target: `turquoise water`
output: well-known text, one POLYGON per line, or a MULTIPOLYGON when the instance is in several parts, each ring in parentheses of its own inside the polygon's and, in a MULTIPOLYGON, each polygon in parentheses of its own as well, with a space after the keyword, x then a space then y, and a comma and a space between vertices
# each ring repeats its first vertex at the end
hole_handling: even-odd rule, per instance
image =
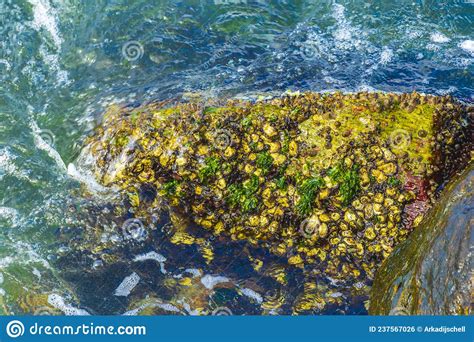
MULTIPOLYGON (((470 1, 382 1, 377 3, 358 1, 246 1, 242 0, 186 1, 153 1, 3 0, 0 5, 0 204, 0 311, 11 313, 28 312, 14 304, 22 292, 54 294, 54 313, 124 313, 130 308, 126 304, 114 305, 104 292, 104 305, 84 304, 92 294, 78 277, 66 277, 53 264, 68 249, 58 242, 57 230, 67 228, 80 230, 82 223, 70 207, 77 204, 77 192, 91 181, 74 171, 81 166, 75 163, 84 139, 94 126, 104 108, 113 103, 137 104, 146 101, 197 96, 206 97, 255 97, 264 92, 278 94, 288 90, 343 91, 372 90, 407 92, 415 90, 433 94, 450 94, 466 102, 473 102, 474 34, 474 3, 470 1)), ((123 277, 112 272, 110 288, 115 288, 123 277)), ((101 199, 91 196, 89 204, 101 199)), ((169 263, 180 264, 178 259, 169 263)))

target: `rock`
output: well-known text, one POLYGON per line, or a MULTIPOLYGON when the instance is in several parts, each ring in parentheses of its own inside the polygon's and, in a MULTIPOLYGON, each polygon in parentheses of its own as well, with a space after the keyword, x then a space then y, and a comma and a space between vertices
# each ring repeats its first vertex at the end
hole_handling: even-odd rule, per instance
POLYGON ((469 314, 472 310, 473 297, 472 288, 473 279, 472 275, 473 263, 471 252, 474 244, 474 162, 458 177, 450 182, 443 191, 442 196, 407 240, 398 247, 377 272, 371 294, 369 313, 375 315, 401 314, 410 315, 440 315, 469 314))
MULTIPOLYGON (((406 239, 419 219, 437 196, 437 187, 468 163, 473 146, 471 108, 450 98, 408 94, 403 97, 393 94, 377 94, 384 106, 374 106, 374 97, 366 94, 329 94, 307 93, 262 100, 171 104, 151 103, 132 108, 112 106, 107 110, 102 122, 87 141, 78 162, 87 161, 100 184, 119 193, 105 215, 89 210, 81 234, 65 242, 71 250, 70 256, 85 256, 87 260, 103 260, 103 269, 113 270, 118 260, 126 260, 131 251, 148 252, 153 245, 158 252, 166 249, 169 268, 181 266, 185 255, 193 255, 194 268, 207 269, 210 274, 229 263, 239 265, 231 278, 242 279, 242 265, 247 265, 247 274, 263 288, 278 288, 277 304, 285 300, 284 313, 366 313, 363 303, 367 298, 374 272, 395 247, 406 239), (128 231, 146 231, 141 240, 127 239, 128 231), (404 109, 411 97, 419 99, 410 111, 404 109), (319 218, 315 225, 305 226, 310 217, 319 218), (329 291, 340 292, 345 296, 331 297, 329 291), (165 220, 169 212, 174 212, 169 225, 165 220), (306 284, 294 292, 294 285, 302 283, 306 284)), ((144 280, 157 278, 151 273, 133 269, 144 280)), ((70 269, 67 259, 60 263, 70 269)))
MULTIPOLYGON (((413 227, 421 218, 419 210, 404 221, 405 211, 416 200, 422 204, 435 197, 436 187, 469 161, 472 143, 468 138, 473 126, 469 123, 470 108, 446 96, 431 102, 432 96, 406 94, 401 100, 397 95, 380 93, 375 96, 336 93, 332 94, 308 93, 254 102, 234 101, 223 103, 184 103, 168 106, 158 103, 145 104, 136 108, 109 107, 102 123, 88 141, 84 150, 85 159, 95 161, 93 171, 102 186, 118 188, 125 198, 123 207, 134 217, 139 217, 145 227, 151 226, 148 213, 162 203, 179 209, 206 232, 233 240, 250 242, 277 255, 286 254, 306 265, 320 262, 315 255, 323 251, 330 256, 322 267, 337 277, 346 276, 336 270, 349 262, 347 269, 373 270, 399 242, 404 241, 413 227), (318 240, 300 229, 304 220, 317 214, 327 227, 318 240), (364 244, 364 254, 346 246, 343 240, 355 237, 364 244), (376 97, 388 103, 382 107, 372 105, 376 97), (342 216, 349 227, 343 230, 338 221, 342 216), (404 109, 413 98, 416 103, 410 111, 404 109), (362 204, 361 197, 368 197, 362 204), (363 217, 373 213, 369 219, 363 217), (361 234, 365 230, 365 240, 361 234)), ((203 245, 187 231, 185 240, 174 239, 171 241, 203 245)), ((91 248, 99 252, 107 246, 91 248)), ((358 272, 363 278, 368 272, 358 272)))

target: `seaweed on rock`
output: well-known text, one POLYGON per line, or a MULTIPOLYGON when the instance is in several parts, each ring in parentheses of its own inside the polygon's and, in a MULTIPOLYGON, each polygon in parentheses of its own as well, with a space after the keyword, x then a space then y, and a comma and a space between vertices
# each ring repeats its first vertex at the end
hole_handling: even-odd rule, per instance
MULTIPOLYGON (((169 207, 190 213, 190 218, 204 233, 231 241, 246 241, 249 245, 268 250, 271 254, 286 259, 289 264, 315 276, 321 273, 342 281, 370 283, 375 270, 400 242, 404 241, 425 212, 411 210, 414 204, 424 202, 428 208, 436 197, 438 188, 470 160, 473 146, 472 109, 450 98, 417 94, 391 94, 381 93, 331 94, 306 93, 253 102, 235 100, 209 105, 198 103, 184 103, 169 107, 156 103, 146 104, 137 109, 110 107, 102 123, 88 140, 84 153, 90 154, 96 162, 94 172, 102 185, 120 188, 134 216, 150 222, 150 209, 165 201, 169 207), (144 198, 142 190, 145 185, 158 195, 154 199, 144 198)), ((314 309, 319 300, 307 300, 319 296, 309 284, 308 290, 296 301, 295 312, 314 309)), ((211 256, 212 246, 192 237, 194 233, 180 231, 170 238, 176 243, 197 244, 211 256)), ((100 243, 94 250, 103 252, 109 245, 100 243)))

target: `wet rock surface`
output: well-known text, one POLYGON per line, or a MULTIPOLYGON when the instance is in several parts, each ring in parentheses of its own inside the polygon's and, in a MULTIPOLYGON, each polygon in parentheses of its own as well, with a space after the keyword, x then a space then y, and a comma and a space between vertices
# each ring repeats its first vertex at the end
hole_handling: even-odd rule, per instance
POLYGON ((472 285, 473 277, 473 266, 472 250, 474 246, 474 166, 471 162, 471 166, 446 186, 441 197, 408 239, 398 247, 377 272, 371 294, 369 313, 377 315, 438 315, 471 314, 473 307, 472 285))
POLYGON ((153 103, 134 108, 111 107, 95 132, 87 142, 78 164, 88 165, 101 186, 117 193, 117 198, 86 206, 81 214, 83 227, 60 230, 60 241, 68 245, 69 253, 56 262, 65 278, 77 288, 79 301, 96 313, 162 313, 164 304, 173 313, 210 314, 222 306, 237 314, 366 314, 365 304, 376 269, 398 244, 403 242, 435 201, 438 188, 469 161, 472 148, 472 109, 450 98, 415 94, 385 94, 381 93, 335 94, 305 93, 252 102, 236 100, 220 103, 153 103), (137 283, 122 296, 116 296, 114 290, 128 278, 137 283), (97 285, 102 291, 98 297, 107 298, 100 305, 89 299, 95 297, 89 292, 97 285), (156 252, 167 260, 136 260, 156 252), (190 277, 188 269, 196 270, 190 277))

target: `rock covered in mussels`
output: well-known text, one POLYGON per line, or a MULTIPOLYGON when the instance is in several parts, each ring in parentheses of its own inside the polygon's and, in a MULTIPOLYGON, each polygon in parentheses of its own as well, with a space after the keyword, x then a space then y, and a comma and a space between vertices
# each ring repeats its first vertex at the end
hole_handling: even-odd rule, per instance
POLYGON ((473 263, 471 252, 474 242, 474 163, 469 168, 446 187, 442 196, 426 216, 420 225, 407 240, 397 248, 391 256, 385 261, 377 272, 371 294, 370 307, 369 313, 379 315, 389 314, 398 315, 439 315, 470 314, 474 301, 472 285, 473 277, 472 270, 473 263))
MULTIPOLYGON (((410 232, 420 221, 432 202, 438 187, 470 160, 472 148, 472 107, 465 106, 448 97, 439 97, 417 94, 387 94, 383 93, 331 94, 306 93, 253 102, 235 100, 217 104, 185 103, 169 106, 159 103, 146 104, 136 108, 111 107, 104 116, 104 120, 87 142, 84 154, 92 157, 96 179, 105 186, 118 188, 126 198, 124 209, 149 226, 153 208, 166 204, 181 211, 211 236, 246 241, 251 245, 265 248, 274 255, 282 257, 291 265, 303 269, 307 266, 314 272, 322 272, 336 279, 371 279, 375 269, 410 232)), ((213 257, 212 243, 185 230, 178 230, 170 239, 174 244, 197 245, 210 261, 213 257)), ((300 304, 304 309, 315 300, 306 300, 303 295, 300 304)), ((106 250, 109 242, 105 241, 94 250, 106 250)), ((257 268, 263 260, 252 260, 257 268)))

